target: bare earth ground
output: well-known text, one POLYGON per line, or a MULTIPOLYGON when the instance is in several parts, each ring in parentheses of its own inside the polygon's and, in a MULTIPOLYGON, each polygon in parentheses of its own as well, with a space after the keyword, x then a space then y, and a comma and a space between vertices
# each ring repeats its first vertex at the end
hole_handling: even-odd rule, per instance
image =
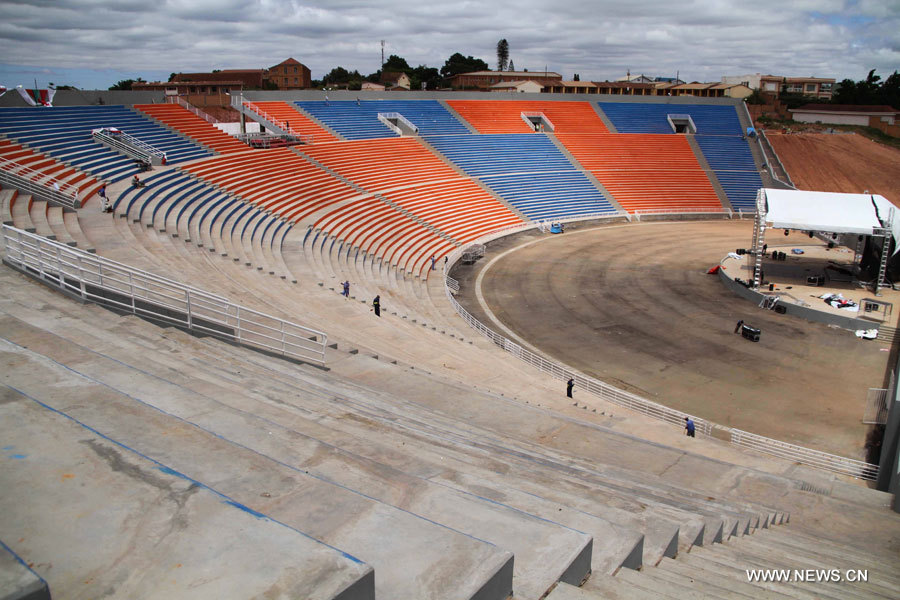
POLYGON ((783 134, 767 131, 767 136, 792 180, 798 189, 832 192, 861 193, 867 190, 871 193, 880 194, 900 206, 900 150, 882 145, 857 134, 783 134))
POLYGON ((651 399, 718 423, 846 456, 862 458, 867 427, 860 422, 867 388, 884 386, 890 353, 879 343, 859 340, 849 332, 764 310, 728 292, 716 277, 705 273, 729 251, 749 245, 753 226, 749 220, 629 224, 568 230, 563 236, 529 234, 499 241, 476 266, 453 270, 463 289, 459 299, 476 316, 497 331, 476 298, 476 274, 484 269, 483 296, 490 311, 510 329, 549 356, 580 371, 651 399), (738 318, 763 330, 760 342, 755 344, 732 333, 738 318), (513 247, 511 252, 492 263, 494 259, 513 247))

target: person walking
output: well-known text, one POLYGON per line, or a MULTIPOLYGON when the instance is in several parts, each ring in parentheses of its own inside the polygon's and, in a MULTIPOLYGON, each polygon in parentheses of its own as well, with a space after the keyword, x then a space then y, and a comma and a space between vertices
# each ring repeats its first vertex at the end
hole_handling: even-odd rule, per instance
POLYGON ((738 321, 735 327, 734 332, 735 334, 739 333, 740 330, 744 323, 744 321, 742 319, 738 321))
POLYGON ((350 286, 350 282, 347 280, 342 283, 342 295, 346 298, 350 297, 349 296, 350 286))
POLYGON ((688 416, 684 417, 685 423, 684 430, 685 428, 685 434, 689 437, 695 437, 695 424, 688 416))
POLYGON ((567 397, 569 398, 573 398, 574 380, 573 378, 570 378, 567 383, 567 397))
POLYGON ((381 308, 380 305, 380 295, 376 295, 372 302, 373 309, 376 317, 380 317, 381 308))
POLYGON ((435 270, 435 266, 436 260, 435 255, 432 255, 430 259, 431 261, 431 270, 433 271, 435 270))

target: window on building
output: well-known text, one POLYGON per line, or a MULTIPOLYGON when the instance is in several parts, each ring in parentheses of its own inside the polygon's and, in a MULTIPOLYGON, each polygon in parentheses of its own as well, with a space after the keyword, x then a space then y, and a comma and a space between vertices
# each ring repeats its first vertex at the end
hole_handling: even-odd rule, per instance
POLYGON ((298 78, 295 77, 294 80, 294 84, 298 84, 299 83, 298 78))
POLYGON ((806 84, 805 86, 806 92, 815 92, 816 90, 816 84, 806 84))
POLYGON ((830 83, 824 83, 820 85, 820 91, 825 92, 831 92, 832 88, 832 84, 830 83))

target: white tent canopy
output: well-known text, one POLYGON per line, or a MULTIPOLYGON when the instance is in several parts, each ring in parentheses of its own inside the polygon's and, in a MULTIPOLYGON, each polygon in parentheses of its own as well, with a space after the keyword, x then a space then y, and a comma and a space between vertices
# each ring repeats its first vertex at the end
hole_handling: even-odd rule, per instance
POLYGON ((882 221, 889 227, 890 209, 893 205, 881 195, 837 193, 774 189, 766 188, 765 192, 767 209, 766 222, 770 227, 778 228, 854 234, 873 235, 876 229, 883 228, 882 221))

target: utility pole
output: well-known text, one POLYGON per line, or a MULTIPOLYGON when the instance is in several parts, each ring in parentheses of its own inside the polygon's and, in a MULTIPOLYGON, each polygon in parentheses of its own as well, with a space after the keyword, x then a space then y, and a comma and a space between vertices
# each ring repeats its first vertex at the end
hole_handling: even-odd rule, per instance
POLYGON ((381 68, 383 71, 384 59, 384 54, 385 40, 381 40, 380 42, 381 48, 381 68))

